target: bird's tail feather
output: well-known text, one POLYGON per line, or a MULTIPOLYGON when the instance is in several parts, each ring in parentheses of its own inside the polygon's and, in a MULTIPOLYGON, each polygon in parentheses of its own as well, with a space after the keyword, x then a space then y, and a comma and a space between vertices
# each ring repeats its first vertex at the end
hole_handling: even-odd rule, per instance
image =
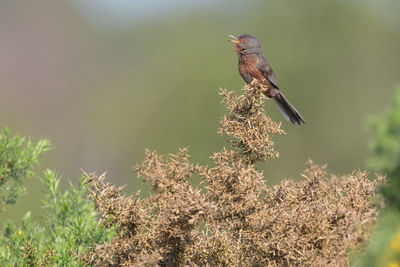
POLYGON ((273 98, 278 107, 285 118, 286 120, 290 121, 295 124, 296 123, 300 125, 301 123, 305 123, 304 119, 302 117, 299 113, 294 107, 286 98, 280 91, 276 96, 273 96, 273 98))

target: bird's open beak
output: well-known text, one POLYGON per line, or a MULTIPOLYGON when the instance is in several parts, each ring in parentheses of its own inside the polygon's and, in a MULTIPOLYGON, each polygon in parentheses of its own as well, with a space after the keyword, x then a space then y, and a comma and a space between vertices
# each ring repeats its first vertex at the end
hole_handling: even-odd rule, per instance
POLYGON ((239 44, 240 42, 240 40, 236 37, 232 35, 230 35, 228 36, 232 38, 232 39, 228 41, 235 43, 235 44, 239 44))

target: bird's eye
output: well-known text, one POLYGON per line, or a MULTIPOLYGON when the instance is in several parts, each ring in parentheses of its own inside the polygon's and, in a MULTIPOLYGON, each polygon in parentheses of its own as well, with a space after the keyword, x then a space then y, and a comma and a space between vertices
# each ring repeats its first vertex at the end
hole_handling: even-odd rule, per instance
POLYGON ((241 42, 246 42, 246 38, 243 38, 242 37, 241 42))

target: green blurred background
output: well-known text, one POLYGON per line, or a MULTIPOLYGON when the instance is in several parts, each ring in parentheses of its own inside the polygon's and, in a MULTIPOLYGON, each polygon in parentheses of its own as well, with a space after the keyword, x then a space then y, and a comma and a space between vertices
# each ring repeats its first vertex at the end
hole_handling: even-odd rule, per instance
MULTIPOLYGON (((39 0, 33 1, 5 0, 0 3, 0 128, 9 127, 16 133, 33 139, 48 138, 52 143, 52 150, 45 155, 36 173, 40 175, 45 168, 55 169, 62 177, 63 187, 70 181, 76 185, 82 169, 86 171, 108 172, 108 178, 117 185, 127 184, 126 191, 133 192, 143 187, 132 170, 132 165, 142 160, 146 147, 164 154, 176 152, 179 147, 189 146, 193 162, 209 165, 212 153, 226 146, 225 139, 216 134, 219 121, 225 112, 218 91, 219 86, 238 91, 244 84, 237 71, 237 58, 231 43, 227 42, 229 34, 253 33, 262 41, 265 56, 274 69, 280 87, 306 120, 306 125, 299 127, 283 121, 282 127, 288 134, 274 139, 281 157, 261 166, 269 184, 275 184, 284 178, 298 179, 309 157, 320 164, 327 163, 330 171, 341 174, 364 167, 369 136, 365 126, 365 115, 380 113, 389 102, 395 84, 400 81, 400 2, 393 0, 344 0, 231 1, 185 1, 71 0, 67 1, 39 0)), ((42 185, 37 179, 29 179, 26 184, 29 193, 20 199, 20 203, 0 213, 0 224, 7 218, 17 220, 30 209, 34 218, 40 218, 42 185)), ((283 119, 274 103, 267 101, 265 108, 274 121, 283 119)))

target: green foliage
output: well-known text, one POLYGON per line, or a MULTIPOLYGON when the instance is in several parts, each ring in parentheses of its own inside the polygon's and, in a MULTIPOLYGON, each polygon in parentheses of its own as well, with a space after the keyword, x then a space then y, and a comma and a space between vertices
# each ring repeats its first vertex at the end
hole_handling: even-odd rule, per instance
POLYGON ((86 198, 87 188, 82 179, 78 187, 71 185, 69 189, 62 194, 59 188, 59 180, 53 171, 47 170, 42 181, 48 190, 45 197, 45 224, 42 226, 31 220, 29 212, 24 217, 20 228, 9 222, 6 225, 2 237, 0 237, 0 266, 9 266, 13 265, 22 266, 84 266, 81 262, 77 260, 77 256, 90 247, 95 243, 100 244, 111 239, 115 229, 104 230, 99 222, 97 214, 93 203, 86 198))
POLYGON ((5 129, 4 132, 0 133, 0 205, 5 204, 12 204, 16 202, 18 196, 25 192, 25 188, 22 186, 23 178, 33 175, 32 168, 34 165, 38 163, 38 157, 49 149, 49 141, 45 140, 41 140, 35 145, 30 140, 26 141, 24 138, 17 136, 11 137, 9 129, 5 129))
POLYGON ((381 116, 371 117, 369 120, 371 128, 373 134, 373 138, 370 145, 373 155, 369 158, 367 163, 369 167, 383 174, 387 174, 388 181, 387 185, 381 189, 387 204, 400 210, 400 85, 398 85, 395 92, 392 102, 385 114, 381 116))
POLYGON ((45 206, 47 208, 46 219, 46 225, 49 229, 50 235, 48 242, 49 248, 53 249, 55 253, 54 257, 57 263, 69 264, 73 265, 76 260, 71 256, 71 252, 79 254, 95 243, 100 244, 109 239, 114 231, 114 228, 104 231, 101 226, 93 202, 86 198, 87 192, 87 186, 84 182, 84 178, 81 177, 78 188, 71 185, 69 190, 61 193, 59 187, 59 179, 56 179, 54 172, 47 170, 45 173, 44 183, 50 192, 46 195, 45 206))
POLYGON ((396 210, 386 210, 382 215, 379 220, 379 224, 377 229, 370 241, 367 247, 365 254, 354 259, 353 265, 358 267, 381 266, 394 266, 392 267, 400 266, 400 212, 396 210))
POLYGON ((367 247, 365 254, 354 259, 354 266, 400 266, 400 85, 398 85, 391 103, 386 112, 382 115, 369 118, 370 126, 373 134, 373 138, 370 143, 370 147, 372 155, 367 162, 368 166, 374 170, 387 175, 387 184, 381 190, 385 200, 386 207, 383 211, 380 217, 378 226, 367 247))
POLYGON ((11 222, 7 222, 4 229, 3 235, 0 239, 0 264, 3 266, 9 266, 13 264, 17 266, 23 266, 23 264, 29 264, 34 266, 33 262, 37 262, 38 251, 44 250, 44 243, 45 239, 44 228, 40 226, 31 219, 31 214, 29 211, 22 219, 21 227, 20 228, 16 226, 11 222), (36 245, 32 249, 32 241, 36 245))

